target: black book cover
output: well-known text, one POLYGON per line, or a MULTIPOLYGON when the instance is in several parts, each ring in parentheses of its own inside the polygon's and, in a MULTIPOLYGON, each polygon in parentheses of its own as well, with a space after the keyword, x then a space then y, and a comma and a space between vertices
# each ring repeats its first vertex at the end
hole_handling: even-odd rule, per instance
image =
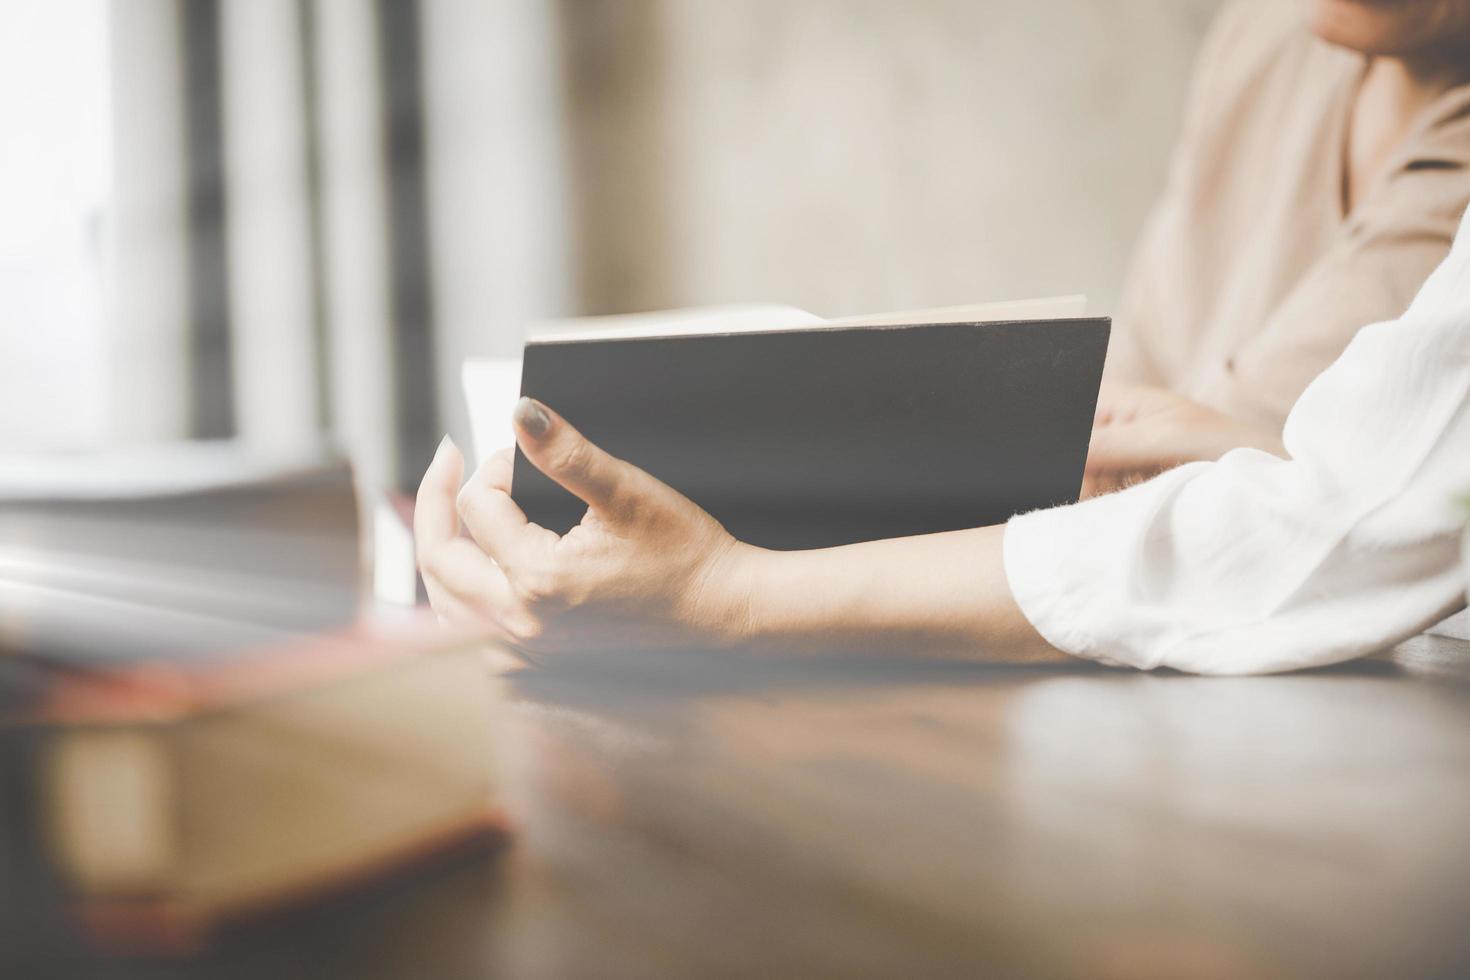
MULTIPOLYGON (((604 449, 647 470, 700 504, 741 541, 776 549, 810 548, 995 524, 1026 510, 1073 502, 1079 491, 1110 328, 1108 317, 1034 321, 825 328, 687 336, 531 341, 525 350, 521 392, 548 404, 604 449)), ((517 454, 512 495, 533 521, 562 533, 578 522, 586 508, 517 454)))

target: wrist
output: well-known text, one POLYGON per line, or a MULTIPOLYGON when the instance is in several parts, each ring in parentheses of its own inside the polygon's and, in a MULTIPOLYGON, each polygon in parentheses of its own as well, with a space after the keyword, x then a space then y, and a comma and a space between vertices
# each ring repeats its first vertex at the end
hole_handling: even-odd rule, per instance
POLYGON ((1183 447, 1179 462, 1202 460, 1214 461, 1238 448, 1252 448, 1280 456, 1285 456, 1279 431, 1273 431, 1270 427, 1238 418, 1215 409, 1199 406, 1200 410, 1194 419, 1179 420, 1174 440, 1183 447))
POLYGON ((742 646, 752 641, 759 631, 756 619, 757 599, 756 595, 762 568, 774 553, 733 539, 730 545, 712 559, 704 575, 695 612, 695 630, 715 645, 723 647, 742 646))
POLYGON ((1264 426, 1243 422, 1237 422, 1234 431, 1230 434, 1229 445, 1222 447, 1216 458, 1235 448, 1246 447, 1254 448, 1283 458, 1287 456, 1280 433, 1264 426))

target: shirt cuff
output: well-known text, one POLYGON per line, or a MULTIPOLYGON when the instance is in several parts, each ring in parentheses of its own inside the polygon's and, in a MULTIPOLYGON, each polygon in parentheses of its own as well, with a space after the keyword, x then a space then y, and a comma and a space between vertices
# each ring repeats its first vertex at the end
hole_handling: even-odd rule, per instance
POLYGON ((1032 512, 1012 518, 1006 526, 1003 541, 1003 563, 1008 585, 1024 616, 1049 644, 1068 654, 1109 665, 1148 669, 1156 666, 1138 651, 1107 642, 1116 627, 1106 609, 1110 599, 1104 594, 1110 563, 1116 576, 1122 559, 1106 529, 1112 523, 1105 512, 1112 501, 1104 497, 1079 504, 1032 512))

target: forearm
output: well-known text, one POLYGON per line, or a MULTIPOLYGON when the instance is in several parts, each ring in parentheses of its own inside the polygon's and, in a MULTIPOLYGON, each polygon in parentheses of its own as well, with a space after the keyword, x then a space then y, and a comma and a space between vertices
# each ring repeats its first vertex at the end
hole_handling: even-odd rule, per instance
POLYGON ((1198 443, 1191 447, 1194 451, 1182 453, 1180 463, 1204 460, 1209 461, 1217 460, 1229 452, 1241 448, 1255 448, 1281 458, 1288 456, 1282 441, 1280 427, 1233 418, 1225 416, 1218 428, 1206 429, 1200 433, 1198 443))
POLYGON ((1033 663, 1070 661, 1070 657, 1054 649, 1032 628, 1013 599, 1005 577, 1002 555, 1003 525, 800 552, 776 552, 740 546, 733 572, 739 608, 735 616, 739 643, 758 649, 791 652, 882 652, 994 662, 1033 663))

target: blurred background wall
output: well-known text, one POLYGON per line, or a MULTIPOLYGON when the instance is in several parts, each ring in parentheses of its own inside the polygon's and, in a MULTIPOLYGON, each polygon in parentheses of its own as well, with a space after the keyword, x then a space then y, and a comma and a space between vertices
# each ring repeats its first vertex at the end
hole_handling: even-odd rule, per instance
POLYGON ((561 7, 580 210, 582 298, 589 307, 615 309, 767 298, 835 315, 1053 293, 1087 292, 1102 311, 1111 308, 1128 245, 1162 177, 1194 51, 1216 5, 1212 0, 788 0, 601 2, 577 0, 561 7))
MULTIPOLYGON (((26 445, 234 437, 268 452, 331 439, 346 445, 368 480, 411 487, 443 431, 467 441, 457 370, 468 353, 513 354, 530 319, 738 301, 785 301, 827 315, 1085 291, 1095 311, 1110 312, 1131 242, 1162 179, 1193 56, 1217 0, 125 0, 61 0, 48 6, 104 23, 108 175, 93 251, 105 298, 78 337, 77 372, 92 371, 93 416, 66 426, 0 411, 0 440, 26 445)), ((3 357, 53 371, 70 356, 26 336, 49 312, 16 308, 14 285, 0 277, 3 357)))

